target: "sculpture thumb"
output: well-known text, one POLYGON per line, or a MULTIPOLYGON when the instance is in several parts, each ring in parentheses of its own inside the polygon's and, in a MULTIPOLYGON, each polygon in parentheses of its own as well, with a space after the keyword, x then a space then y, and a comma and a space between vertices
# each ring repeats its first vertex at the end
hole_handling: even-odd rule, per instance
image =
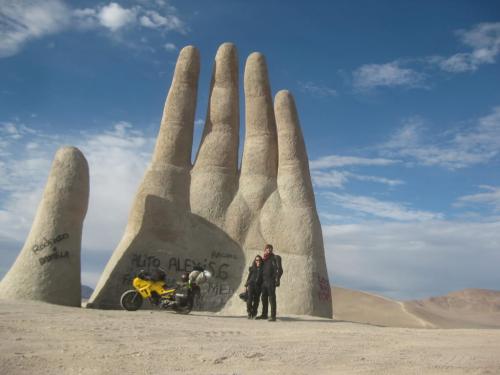
POLYGON ((87 211, 89 192, 89 175, 87 162, 81 151, 74 147, 62 147, 56 153, 44 192, 28 237, 14 264, 0 283, 0 298, 38 300, 51 303, 72 306, 81 306, 81 265, 80 260, 81 242, 83 221, 87 211))

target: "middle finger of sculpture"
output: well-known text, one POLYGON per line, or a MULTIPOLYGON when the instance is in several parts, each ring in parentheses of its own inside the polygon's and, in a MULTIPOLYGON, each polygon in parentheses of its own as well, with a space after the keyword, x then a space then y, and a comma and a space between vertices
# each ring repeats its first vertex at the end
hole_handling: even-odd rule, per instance
POLYGON ((180 52, 165 106, 158 137, 151 163, 138 190, 124 235, 108 263, 89 303, 93 307, 114 308, 119 306, 119 295, 128 288, 132 275, 138 270, 162 266, 172 278, 200 263, 215 275, 208 285, 202 303, 204 309, 240 312, 244 309, 235 292, 241 287, 246 267, 266 243, 272 243, 283 260, 284 273, 278 295, 279 314, 307 314, 328 317, 332 315, 331 296, 325 261, 321 229, 316 210, 305 147, 293 99, 288 91, 281 91, 275 96, 274 109, 264 56, 255 52, 247 58, 244 77, 246 131, 241 168, 238 167, 239 119, 238 60, 235 46, 226 42, 219 48, 215 60, 205 127, 194 165, 191 158, 199 69, 199 55, 195 47, 187 46, 180 52))

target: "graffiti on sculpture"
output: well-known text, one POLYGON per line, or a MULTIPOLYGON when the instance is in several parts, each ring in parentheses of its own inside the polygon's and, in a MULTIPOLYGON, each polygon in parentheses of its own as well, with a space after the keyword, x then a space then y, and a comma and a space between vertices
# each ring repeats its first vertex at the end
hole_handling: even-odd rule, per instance
POLYGON ((235 292, 229 285, 215 282, 209 282, 202 285, 201 288, 201 296, 199 302, 199 308, 203 310, 204 309, 211 309, 212 307, 216 307, 224 305, 235 292))
POLYGON ((55 245, 67 239, 70 237, 68 233, 63 233, 55 236, 51 238, 42 237, 42 240, 36 241, 35 245, 31 248, 33 252, 38 255, 43 250, 49 247, 51 248, 49 254, 42 256, 38 259, 40 265, 44 265, 58 259, 69 258, 69 251, 65 250, 61 250, 55 245))
POLYGON ((69 258, 69 251, 58 250, 56 246, 52 248, 52 253, 46 256, 44 256, 38 259, 41 265, 43 265, 57 259, 68 258, 69 258))
POLYGON ((205 258, 203 261, 187 257, 173 256, 160 259, 158 256, 154 255, 139 253, 133 253, 130 261, 129 268, 130 272, 123 274, 121 278, 122 284, 129 286, 139 270, 151 272, 161 267, 167 274, 165 281, 167 285, 175 285, 178 280, 178 276, 180 273, 193 271, 195 267, 201 267, 212 274, 210 281, 200 286, 202 291, 199 306, 202 309, 209 309, 222 306, 233 295, 234 290, 227 282, 231 276, 231 267, 229 262, 238 258, 234 255, 219 251, 212 251, 210 259, 205 258))
POLYGON ((160 259, 159 259, 155 256, 149 256, 145 254, 140 254, 134 253, 133 255, 132 253, 131 266, 133 267, 142 269, 147 270, 160 267, 161 263, 160 259))
MULTIPOLYGON (((230 267, 228 263, 210 259, 205 259, 201 261, 190 258, 174 257, 170 257, 167 261, 162 263, 160 259, 153 255, 133 253, 130 264, 131 268, 137 270, 142 269, 148 271, 154 270, 159 267, 163 268, 166 272, 189 272, 193 271, 194 267, 201 267, 206 270, 210 271, 213 277, 221 280, 225 280, 229 277, 230 267)), ((223 259, 229 258, 226 254, 218 252, 212 252, 212 257, 221 257, 221 253, 223 259)), ((229 256, 233 259, 237 258, 232 255, 229 256)))
POLYGON ((199 262, 189 258, 185 258, 183 261, 180 257, 171 257, 168 262, 168 271, 183 272, 191 272, 195 266, 201 266, 202 268, 211 272, 212 276, 221 280, 226 280, 228 277, 228 272, 229 264, 225 263, 218 263, 214 261, 208 262, 206 258, 203 262, 199 262))
POLYGON ((32 247, 32 251, 36 254, 38 253, 45 248, 56 244, 57 243, 69 238, 69 234, 67 233, 62 233, 50 239, 46 239, 46 237, 43 237, 42 240, 37 243, 32 247))
POLYGON ((214 259, 220 258, 233 259, 237 259, 237 256, 233 254, 230 254, 217 251, 212 251, 211 256, 211 258, 216 258, 214 259))
POLYGON ((331 296, 331 289, 327 278, 318 275, 318 283, 319 289, 318 296, 321 301, 330 301, 332 297, 331 296))

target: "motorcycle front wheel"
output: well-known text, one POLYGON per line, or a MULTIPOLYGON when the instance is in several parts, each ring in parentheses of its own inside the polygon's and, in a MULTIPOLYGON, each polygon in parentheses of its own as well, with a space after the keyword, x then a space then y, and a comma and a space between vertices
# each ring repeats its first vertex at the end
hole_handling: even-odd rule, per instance
POLYGON ((142 296, 135 290, 129 290, 125 292, 121 296, 120 300, 120 304, 122 308, 128 311, 136 311, 142 306, 143 300, 142 296))

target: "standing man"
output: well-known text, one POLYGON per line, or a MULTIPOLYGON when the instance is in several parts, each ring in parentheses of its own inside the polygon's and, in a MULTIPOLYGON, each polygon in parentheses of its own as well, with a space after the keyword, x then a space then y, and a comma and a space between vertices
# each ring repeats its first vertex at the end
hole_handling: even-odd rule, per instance
POLYGON ((263 279, 262 286, 262 314, 255 319, 267 319, 270 321, 276 321, 276 287, 279 287, 280 283, 280 279, 283 272, 281 264, 281 258, 273 253, 273 247, 271 244, 267 244, 264 250, 262 275, 263 279), (271 315, 268 319, 268 307, 269 301, 271 306, 271 315))

